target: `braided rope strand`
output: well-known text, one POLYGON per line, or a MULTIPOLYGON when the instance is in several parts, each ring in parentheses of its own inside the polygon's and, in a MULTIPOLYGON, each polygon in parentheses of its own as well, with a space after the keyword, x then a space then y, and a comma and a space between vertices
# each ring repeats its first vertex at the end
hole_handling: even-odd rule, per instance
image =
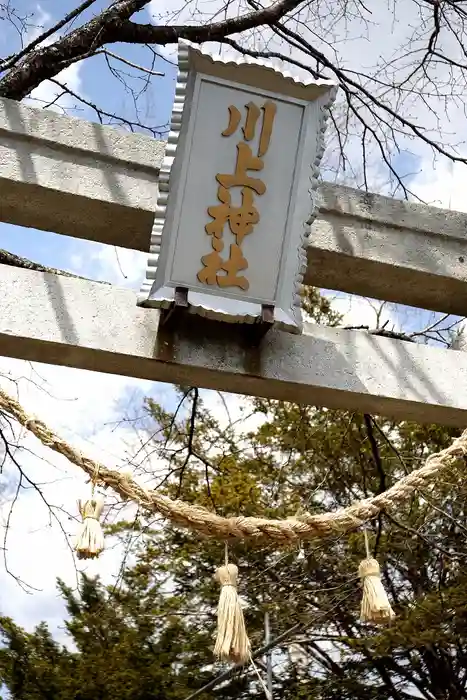
POLYGON ((86 457, 58 436, 41 421, 28 416, 20 404, 5 392, 0 389, 0 408, 32 433, 46 446, 65 457, 84 471, 92 479, 98 472, 98 481, 106 487, 111 488, 122 498, 133 500, 145 509, 160 514, 175 524, 209 537, 226 540, 230 538, 274 543, 278 545, 287 545, 295 542, 344 533, 358 528, 384 510, 388 510, 407 499, 418 489, 427 485, 443 470, 453 465, 458 458, 467 454, 467 429, 449 447, 429 457, 423 466, 402 478, 386 491, 371 498, 362 500, 349 507, 322 514, 305 513, 282 520, 240 516, 226 518, 211 512, 203 507, 172 499, 153 490, 145 490, 130 476, 108 468, 86 457))

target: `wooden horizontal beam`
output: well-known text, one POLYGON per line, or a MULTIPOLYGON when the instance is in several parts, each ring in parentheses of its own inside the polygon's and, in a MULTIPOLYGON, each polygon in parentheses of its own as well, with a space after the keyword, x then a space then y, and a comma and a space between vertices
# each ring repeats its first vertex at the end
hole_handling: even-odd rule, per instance
MULTIPOLYGON (((59 115, 51 111, 28 107, 13 101, 0 98, 0 220, 11 223, 147 252, 156 204, 158 171, 163 156, 165 143, 141 134, 129 134, 121 130, 59 115)), ((467 215, 362 192, 350 188, 324 183, 319 192, 317 217, 310 230, 306 283, 323 288, 347 292, 463 316, 467 315, 467 215)))
POLYGON ((156 310, 137 308, 135 294, 131 291, 97 283, 45 273, 0 266, 0 355, 191 386, 196 386, 334 408, 363 411, 426 423, 431 422, 462 427, 467 423, 467 353, 441 349, 378 337, 362 332, 310 325, 303 337, 271 330, 256 349, 247 340, 242 341, 238 326, 222 327, 193 316, 178 331, 158 329, 159 315, 156 310))

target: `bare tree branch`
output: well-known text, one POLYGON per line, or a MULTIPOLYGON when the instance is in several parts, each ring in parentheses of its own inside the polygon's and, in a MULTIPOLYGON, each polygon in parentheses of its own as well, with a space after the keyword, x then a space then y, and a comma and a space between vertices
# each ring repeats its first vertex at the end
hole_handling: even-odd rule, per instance
POLYGON ((11 68, 22 58, 28 53, 36 48, 40 44, 62 28, 69 22, 77 17, 94 3, 97 0, 86 0, 74 10, 66 15, 62 20, 41 34, 27 45, 19 52, 5 61, 0 61, 0 71, 3 72, 11 68))
POLYGON ((27 55, 0 80, 0 97, 21 100, 42 82, 55 76, 68 65, 92 55, 106 44, 118 42, 127 43, 164 45, 178 42, 179 38, 189 39, 199 43, 206 41, 220 41, 226 37, 265 24, 276 22, 288 12, 298 7, 304 0, 278 0, 269 7, 205 26, 160 26, 136 24, 130 21, 131 16, 145 7, 150 0, 118 0, 100 14, 82 26, 48 46, 39 48, 27 55))

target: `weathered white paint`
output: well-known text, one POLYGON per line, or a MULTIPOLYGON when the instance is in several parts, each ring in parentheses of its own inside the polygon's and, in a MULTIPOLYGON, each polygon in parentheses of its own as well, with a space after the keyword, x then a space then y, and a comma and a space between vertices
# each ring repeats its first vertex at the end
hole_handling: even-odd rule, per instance
MULTIPOLYGON (((314 193, 318 184, 319 164, 323 153, 325 124, 337 88, 332 82, 320 80, 303 83, 260 61, 242 58, 234 62, 210 55, 182 40, 179 44, 179 70, 169 138, 159 180, 159 196, 152 237, 147 278, 141 292, 141 305, 155 308, 168 308, 174 300, 176 287, 185 287, 190 311, 212 319, 252 323, 262 315, 262 304, 274 306, 273 319, 278 328, 295 332, 301 332, 300 289, 306 267, 305 237, 306 223, 314 209, 314 193), (251 158, 260 155, 263 166, 258 172, 248 167, 244 175, 267 189, 253 194, 252 206, 259 212, 259 220, 242 240, 234 236, 227 222, 217 240, 204 229, 212 220, 207 208, 219 206, 217 175, 234 175, 239 142, 247 149, 251 158), (232 244, 238 245, 246 267, 237 272, 249 287, 231 286, 224 288, 210 281, 200 280, 198 273, 204 269, 202 257, 217 255, 225 262, 229 259, 232 244), (244 140, 247 105, 252 103, 259 109, 268 103, 277 110, 273 118, 271 139, 266 153, 258 153, 265 113, 257 120, 254 139, 244 140), (236 109, 240 120, 232 134, 222 135, 230 123, 228 112, 236 109), (213 252, 211 239, 222 247, 213 252)), ((241 206, 241 191, 249 191, 242 183, 224 191, 234 207, 241 206)), ((217 277, 225 280, 226 274, 222 269, 217 277)))
POLYGON ((318 326, 307 326, 306 334, 299 336, 272 330, 263 340, 262 348, 256 349, 241 341, 238 328, 234 326, 216 332, 204 319, 194 318, 175 335, 163 330, 158 333, 158 310, 137 308, 134 292, 92 282, 0 266, 0 355, 124 375, 294 401, 317 405, 363 411, 417 421, 463 426, 467 421, 467 353, 440 349, 353 332, 318 326))

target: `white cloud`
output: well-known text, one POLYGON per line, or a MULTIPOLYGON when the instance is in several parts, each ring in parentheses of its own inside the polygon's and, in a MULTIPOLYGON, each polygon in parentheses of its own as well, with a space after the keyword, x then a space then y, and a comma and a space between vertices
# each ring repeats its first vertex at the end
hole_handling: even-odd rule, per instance
POLYGON ((426 161, 423 165, 420 174, 415 178, 412 188, 415 194, 423 201, 433 206, 441 207, 458 211, 467 212, 467 200, 466 196, 467 180, 467 167, 463 164, 450 162, 445 159, 437 164, 426 161))
MULTIPOLYGON (((69 111, 77 107, 81 109, 80 117, 82 115, 82 104, 70 94, 63 94, 62 88, 53 82, 46 80, 31 92, 31 95, 24 102, 33 106, 41 106, 59 112, 69 111)), ((75 63, 62 71, 56 76, 56 80, 69 89, 74 93, 84 96, 82 88, 82 82, 80 74, 82 67, 82 63, 75 63)))
MULTIPOLYGON (((139 436, 130 421, 122 422, 124 411, 122 399, 132 412, 131 395, 135 390, 138 396, 154 393, 154 386, 152 382, 61 367, 27 363, 19 360, 1 359, 0 364, 0 385, 18 396, 27 413, 37 416, 59 434, 90 457, 117 468, 124 467, 127 459, 136 452, 139 445, 139 436)), ((12 572, 22 580, 41 590, 29 596, 7 572, 0 567, 0 585, 4 593, 2 600, 3 613, 11 615, 28 629, 45 617, 55 629, 63 618, 63 609, 55 589, 56 576, 73 586, 76 582, 75 562, 68 545, 57 523, 49 520, 49 511, 33 491, 22 493, 14 509, 8 541, 7 563, 12 572)), ((47 500, 61 510, 55 512, 67 534, 73 536, 78 528, 76 498, 88 494, 85 475, 62 457, 43 446, 24 430, 17 458, 28 476, 41 484, 47 500)), ((202 391, 202 395, 207 407, 212 410, 224 428, 248 416, 248 400, 242 397, 202 391)), ((374 325, 374 311, 366 300, 339 297, 334 303, 340 311, 346 312, 346 323, 374 325)), ((109 549, 97 562, 85 566, 86 570, 101 574, 108 582, 115 574, 120 563, 121 549, 109 549)), ((247 429, 255 429, 263 417, 248 420, 247 429)), ((0 511, 4 524, 8 513, 8 502, 0 511)), ((154 472, 160 463, 152 457, 154 472)), ((107 502, 115 503, 115 497, 107 495, 107 502)), ((17 477, 16 469, 11 468, 8 473, 17 477)), ((148 483, 146 475, 141 482, 148 483)), ((143 450, 139 462, 145 455, 143 450)))
MULTIPOLYGON (((24 406, 89 455, 111 465, 122 465, 135 446, 135 436, 127 424, 118 424, 121 414, 120 400, 136 389, 146 393, 153 389, 152 383, 133 379, 64 368, 35 365, 33 372, 27 363, 11 360, 0 360, 0 373, 25 378, 19 381, 19 398, 24 406), (44 386, 44 378, 49 395, 37 386, 44 386)), ((57 525, 48 526, 48 513, 33 493, 27 493, 16 505, 7 555, 10 568, 21 578, 44 591, 29 597, 7 573, 0 568, 0 585, 2 589, 2 612, 13 615, 16 620, 29 628, 45 617, 54 624, 62 620, 62 611, 55 592, 55 579, 58 575, 73 585, 75 578, 73 559, 57 525)), ((75 514, 75 499, 85 488, 83 473, 41 446, 31 436, 25 436, 23 444, 33 452, 21 452, 21 462, 28 474, 50 483, 45 488, 47 496, 57 505, 75 514)), ((364 62, 369 65, 377 63, 383 51, 387 58, 409 36, 414 18, 391 24, 389 7, 375 11, 370 42, 357 23, 347 44, 338 43, 342 62, 357 68, 364 62)), ((87 258, 75 257, 72 262, 76 271, 86 276, 92 267, 93 277, 137 288, 144 277, 146 254, 99 245, 87 258)), ((467 173, 463 166, 450 167, 441 164, 435 170, 428 159, 422 173, 415 181, 416 191, 423 199, 462 210, 467 206, 464 202, 467 173)), ((345 315, 344 324, 375 327, 379 303, 345 295, 335 295, 333 307, 345 315)), ((215 392, 202 392, 205 401, 225 425, 240 418, 246 401, 232 395, 225 397, 228 408, 215 392)), ((179 4, 168 1, 161 3, 153 0, 150 10, 161 20, 183 22, 188 16, 174 13, 179 4)), ((118 567, 120 551, 108 550, 91 568, 110 578, 118 567)), ((61 73, 58 79, 67 83, 74 92, 82 93, 81 64, 74 64, 61 73)), ((48 103, 56 97, 58 87, 46 81, 33 92, 33 104, 48 103)), ((380 322, 389 321, 389 327, 398 327, 398 319, 393 305, 385 305, 380 322)), ((77 524, 62 514, 61 519, 67 532, 75 531, 77 524)), ((331 43, 344 29, 336 25, 329 36, 331 43)), ((72 106, 73 100, 63 97, 59 104, 64 108, 72 106)), ((51 18, 44 12, 40 24, 47 24, 51 18)), ((210 2, 204 5, 212 15, 214 5, 210 2)), ((2 385, 12 391, 12 384, 2 380, 2 385)), ((193 6, 188 3, 185 11, 191 16, 193 6)), ((230 3, 229 12, 235 12, 237 5, 230 3)), ((353 147, 350 143, 348 154, 352 157, 353 147)), ((3 506, 1 513, 3 518, 8 514, 3 506)), ((166 49, 173 55, 174 46, 166 49)))
MULTIPOLYGON (((129 397, 133 391, 148 393, 154 389, 152 383, 134 379, 37 364, 33 365, 22 361, 0 358, 0 385, 11 393, 17 393, 20 401, 29 414, 38 416, 55 431, 91 457, 118 468, 135 448, 135 436, 126 424, 116 426, 122 416, 121 401, 129 397)), ((22 492, 12 512, 6 554, 7 566, 17 577, 42 591, 27 595, 5 568, 0 566, 0 585, 2 589, 2 611, 29 628, 44 618, 54 623, 63 619, 63 611, 54 589, 57 575, 71 585, 76 583, 75 561, 65 537, 34 489, 22 492)), ((72 537, 78 528, 76 498, 89 492, 84 473, 44 446, 24 430, 16 456, 26 475, 40 483, 46 499, 57 508, 56 515, 65 532, 72 537)), ((108 580, 115 571, 120 561, 119 548, 108 550, 95 564, 79 563, 78 568, 99 572, 108 580)), ((43 106, 55 100, 61 89, 48 80, 34 90, 26 102, 34 106, 43 106)), ((118 264, 113 248, 96 253, 97 266, 112 281, 116 281, 118 264)), ((73 64, 58 75, 57 79, 82 96, 81 64, 73 64)), ((53 22, 50 14, 37 5, 35 24, 24 41, 29 42, 37 38, 53 22)), ((143 271, 133 272, 133 266, 127 265, 129 259, 137 256, 125 251, 121 256, 121 265, 129 270, 129 284, 133 283, 133 276, 143 278, 143 271)), ((62 111, 72 108, 77 101, 66 94, 49 108, 62 111)), ((18 479, 18 470, 11 465, 3 473, 3 483, 18 479)), ((0 517, 4 525, 8 517, 10 502, 0 507, 0 517)), ((82 264, 83 275, 90 262, 74 259, 73 264, 82 264)), ((42 43, 49 44, 55 40, 53 36, 42 43)), ((118 281, 122 285, 121 272, 118 281)))
MULTIPOLYGON (((347 3, 305 3, 292 19, 287 20, 289 27, 295 30, 339 67, 354 71, 353 77, 358 81, 358 73, 363 72, 361 81, 371 94, 377 95, 391 108, 420 125, 428 137, 437 137, 448 121, 451 134, 445 134, 444 143, 457 141, 452 124, 463 125, 463 99, 446 101, 443 96, 436 97, 429 82, 409 77, 417 57, 415 53, 427 45, 432 14, 429 8, 420 8, 419 2, 381 3, 369 10, 359 3, 349 7, 347 3), (389 87, 403 81, 407 77, 405 90, 398 94, 389 87), (449 119, 439 117, 448 109, 449 119), (412 85, 416 88, 412 94, 407 88, 412 85), (423 91, 423 98, 416 97, 418 91, 423 91)), ((251 11, 251 6, 243 0, 226 3, 222 0, 187 0, 153 0, 148 6, 148 13, 154 24, 191 24, 200 25, 235 17, 251 11)), ((328 132, 328 145, 323 163, 333 173, 338 166, 340 145, 343 141, 347 160, 345 173, 339 166, 339 179, 349 184, 356 182, 362 183, 362 124, 347 112, 347 102, 341 90, 333 116, 341 126, 340 143, 331 128, 328 132)), ((306 64, 314 65, 313 59, 295 48, 265 27, 243 33, 239 40, 242 45, 255 49, 279 52, 306 64)), ((379 146, 366 147, 367 178, 372 191, 387 191, 390 187, 387 170, 383 165, 379 146)), ((384 126, 384 120, 359 103, 359 114, 379 133, 382 143, 388 138, 386 149, 390 148, 391 138, 390 129, 384 126)), ((398 132, 398 146, 425 157, 429 156, 431 149, 419 139, 412 139, 410 129, 405 137, 398 132)), ((438 65, 436 77, 431 71, 430 76, 437 78, 444 88, 450 77, 450 68, 438 65)), ((443 36, 443 50, 450 51, 455 59, 459 51, 456 40, 443 36)), ((208 42, 203 47, 224 55, 232 53, 230 47, 208 42)), ((288 65, 287 70, 300 74, 310 75, 296 66, 288 65)), ((176 56, 174 45, 169 45, 162 50, 176 56)), ((399 123, 397 131, 405 130, 399 123)), ((393 120, 386 113, 384 119, 393 120)))
POLYGON ((95 279, 112 283, 122 287, 127 287, 139 290, 145 277, 148 254, 138 251, 120 248, 108 245, 94 243, 88 245, 88 250, 86 255, 73 256, 71 260, 74 272, 83 276, 90 275, 95 279))
POLYGON ((264 420, 264 416, 256 415, 251 415, 251 405, 249 397, 210 390, 201 392, 201 396, 204 404, 212 414, 218 422, 221 429, 225 430, 229 427, 238 433, 243 433, 256 430, 264 420))
MULTIPOLYGON (((78 106, 83 117, 83 105, 69 94, 64 94, 61 87, 46 79, 24 100, 25 104, 38 107, 46 107, 54 111, 66 112, 78 106)), ((81 75, 82 63, 74 63, 59 73, 55 79, 73 92, 84 96, 81 75)), ((30 30, 25 38, 25 43, 29 43, 39 37, 52 21, 52 16, 38 4, 36 10, 36 24, 30 30)), ((52 35, 38 45, 45 46, 52 44, 58 36, 52 35)))
POLYGON ((332 306, 334 310, 343 316, 342 325, 355 326, 367 326, 370 328, 380 327, 385 324, 392 329, 397 325, 397 314, 396 305, 376 300, 368 299, 354 295, 337 292, 325 291, 324 295, 332 300, 332 306))
MULTIPOLYGON (((28 30, 23 39, 24 44, 26 45, 37 39, 42 34, 52 18, 49 12, 48 12, 38 3, 35 8, 35 11, 33 15, 33 21, 29 24, 28 30)), ((43 42, 37 45, 42 47, 43 42)))
MULTIPOLYGON (((0 363, 1 386, 11 393, 17 393, 26 412, 39 417, 61 436, 90 457, 116 468, 123 467, 127 456, 135 452, 137 442, 131 424, 119 423, 122 417, 121 401, 128 398, 135 389, 148 394, 153 392, 153 384, 147 381, 44 365, 31 365, 23 361, 2 359, 0 363), (7 377, 16 379, 14 385, 7 377)), ((75 560, 57 522, 50 518, 49 511, 35 491, 30 489, 23 492, 14 507, 7 544, 6 560, 9 569, 22 580, 40 590, 31 595, 25 592, 4 568, 0 566, 0 585, 2 589, 2 612, 13 616, 15 620, 29 629, 45 617, 54 625, 63 619, 63 610, 55 589, 56 576, 73 586, 76 582, 75 560)), ((42 445, 24 430, 20 442, 22 447, 15 455, 27 476, 39 483, 48 502, 59 508, 55 512, 65 532, 72 538, 78 529, 76 499, 89 493, 86 477, 80 469, 42 445)), ((100 574, 107 582, 115 575, 121 561, 121 548, 108 549, 96 563, 79 562, 77 569, 100 574)), ((0 510, 3 525, 8 515, 10 503, 5 503, 0 510)), ((17 479, 17 469, 11 465, 3 477, 17 479)), ((111 504, 116 500, 107 494, 107 503, 111 504)))

